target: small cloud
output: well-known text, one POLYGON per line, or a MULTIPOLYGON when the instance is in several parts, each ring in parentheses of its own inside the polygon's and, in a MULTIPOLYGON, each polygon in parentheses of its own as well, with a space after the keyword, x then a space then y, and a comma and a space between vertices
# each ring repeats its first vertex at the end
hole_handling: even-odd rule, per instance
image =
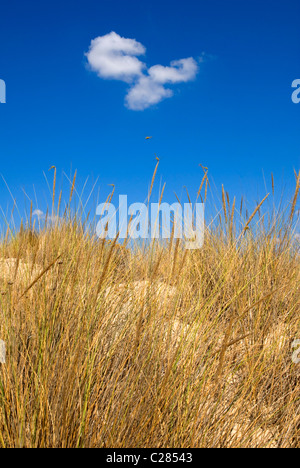
POLYGON ((45 215, 41 210, 37 209, 33 211, 32 215, 38 217, 38 219, 42 219, 46 216, 45 215))
POLYGON ((49 215, 47 218, 47 220, 49 223, 54 225, 59 223, 59 222, 63 221, 63 218, 59 217, 61 216, 55 215, 49 215))
POLYGON ((55 225, 63 221, 63 219, 57 215, 51 215, 47 214, 47 215, 42 211, 38 209, 32 213, 32 215, 37 217, 39 221, 44 221, 48 223, 50 225, 55 225))
POLYGON ((120 36, 113 31, 109 34, 98 37, 92 41, 88 52, 86 55, 88 62, 92 70, 96 71, 100 78, 119 80, 131 83, 130 87, 125 98, 125 103, 128 108, 132 110, 143 110, 164 100, 173 96, 173 91, 166 86, 190 81, 195 79, 198 71, 198 63, 191 57, 183 59, 172 61, 170 66, 154 65, 148 69, 144 63, 136 57, 146 53, 145 47, 134 39, 128 39, 120 36))
POLYGON ((198 57, 198 62, 201 63, 207 62, 209 61, 213 61, 217 59, 218 57, 217 55, 209 54, 205 52, 201 52, 203 53, 198 57))

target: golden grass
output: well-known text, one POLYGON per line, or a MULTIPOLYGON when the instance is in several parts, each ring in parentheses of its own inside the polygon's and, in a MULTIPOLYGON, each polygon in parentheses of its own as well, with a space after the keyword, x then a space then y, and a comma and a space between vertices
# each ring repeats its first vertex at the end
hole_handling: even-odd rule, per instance
MULTIPOLYGON (((0 364, 0 446, 5 447, 238 447, 300 447, 300 365, 292 362, 292 342, 300 336, 299 313, 299 250, 293 243, 291 220, 294 216, 299 188, 299 176, 297 176, 296 194, 291 203, 292 211, 285 224, 277 213, 268 230, 259 220, 262 202, 238 230, 234 201, 232 205, 222 188, 223 215, 217 225, 207 230, 204 247, 200 250, 188 251, 172 238, 168 246, 156 242, 147 247, 130 249, 113 242, 97 241, 85 231, 79 220, 68 220, 34 235, 24 231, 2 242, 0 249, 0 337, 6 344, 6 364, 0 364)), ((202 182, 207 197, 207 171, 202 182)))

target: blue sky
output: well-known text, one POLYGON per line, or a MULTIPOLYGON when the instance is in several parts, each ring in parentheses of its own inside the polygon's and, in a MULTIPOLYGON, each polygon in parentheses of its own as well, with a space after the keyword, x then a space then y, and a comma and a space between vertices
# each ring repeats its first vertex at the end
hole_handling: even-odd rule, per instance
MULTIPOLYGON (((159 179, 167 183, 166 196, 171 198, 173 191, 180 193, 184 185, 195 195, 203 173, 198 163, 209 167, 209 174, 218 188, 224 184, 229 193, 256 198, 265 192, 263 172, 269 185, 271 171, 278 185, 289 191, 294 185, 293 169, 299 170, 300 154, 300 104, 294 104, 291 99, 293 80, 300 78, 300 0, 252 0, 247 2, 238 0, 154 0, 150 2, 130 0, 32 1, 13 0, 1 3, 0 56, 0 79, 5 80, 7 88, 7 104, 0 104, 0 170, 14 195, 20 198, 20 186, 32 197, 34 184, 39 204, 44 210, 46 186, 42 173, 54 164, 60 174, 78 170, 80 184, 90 175, 92 181, 98 177, 105 196, 108 184, 115 184, 119 192, 137 201, 144 200, 155 164, 155 153, 160 157, 159 179), (93 39, 107 35, 113 31, 122 38, 133 39, 146 50, 135 59, 143 63, 143 75, 147 77, 152 66, 160 65, 163 73, 169 73, 170 62, 190 58, 197 64, 197 74, 187 68, 186 81, 164 82, 162 87, 173 91, 173 96, 143 110, 134 110, 123 104, 128 92, 137 84, 138 78, 129 77, 127 82, 114 79, 105 79, 89 66, 86 54, 93 39), (144 140, 147 135, 153 136, 152 140, 144 140)), ((0 180, 0 205, 4 207, 10 198, 4 183, 0 180)))

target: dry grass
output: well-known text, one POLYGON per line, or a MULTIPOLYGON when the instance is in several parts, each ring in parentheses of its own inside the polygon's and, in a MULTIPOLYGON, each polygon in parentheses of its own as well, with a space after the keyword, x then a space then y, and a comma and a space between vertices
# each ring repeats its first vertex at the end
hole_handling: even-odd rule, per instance
POLYGON ((292 213, 284 223, 278 212, 267 226, 260 222, 260 207, 237 228, 240 219, 222 189, 223 213, 217 225, 207 230, 205 244, 202 250, 187 251, 176 241, 164 246, 157 242, 147 248, 131 250, 114 243, 96 242, 83 228, 78 220, 67 220, 35 235, 23 230, 11 239, 7 235, 0 248, 0 338, 6 342, 6 364, 0 364, 0 447, 300 447, 300 365, 292 362, 292 342, 300 336, 299 313, 299 251, 293 242, 292 222, 295 214, 296 198, 291 201, 292 213))

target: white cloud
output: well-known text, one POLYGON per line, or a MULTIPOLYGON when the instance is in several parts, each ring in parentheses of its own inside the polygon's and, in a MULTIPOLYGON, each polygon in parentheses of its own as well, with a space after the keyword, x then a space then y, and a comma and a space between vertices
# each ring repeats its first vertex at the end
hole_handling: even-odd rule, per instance
POLYGON ((40 219, 45 217, 44 213, 41 210, 37 209, 33 211, 32 215, 35 216, 36 216, 40 219))
POLYGON ((119 80, 131 83, 130 87, 125 98, 125 103, 128 108, 134 110, 143 110, 164 100, 173 96, 173 91, 165 86, 168 85, 187 82, 195 79, 198 71, 198 63, 191 57, 171 62, 170 66, 155 65, 147 69, 145 64, 136 57, 145 54, 146 50, 142 44, 133 39, 124 38, 113 32, 111 33, 92 40, 89 51, 86 55, 90 66, 101 78, 119 80))
POLYGON ((143 110, 151 106, 160 102, 165 99, 173 96, 173 91, 163 85, 190 81, 195 78, 198 70, 198 66, 196 62, 192 57, 171 62, 171 66, 166 67, 161 65, 152 66, 148 71, 148 76, 142 75, 135 85, 131 87, 125 99, 127 107, 133 110, 143 110))
POLYGON ((98 37, 92 41, 88 53, 86 54, 88 62, 92 69, 97 72, 98 76, 105 79, 112 79, 130 82, 136 77, 140 76, 145 65, 135 56, 144 55, 146 50, 143 45, 133 39, 124 38, 113 32, 112 33, 98 37))

